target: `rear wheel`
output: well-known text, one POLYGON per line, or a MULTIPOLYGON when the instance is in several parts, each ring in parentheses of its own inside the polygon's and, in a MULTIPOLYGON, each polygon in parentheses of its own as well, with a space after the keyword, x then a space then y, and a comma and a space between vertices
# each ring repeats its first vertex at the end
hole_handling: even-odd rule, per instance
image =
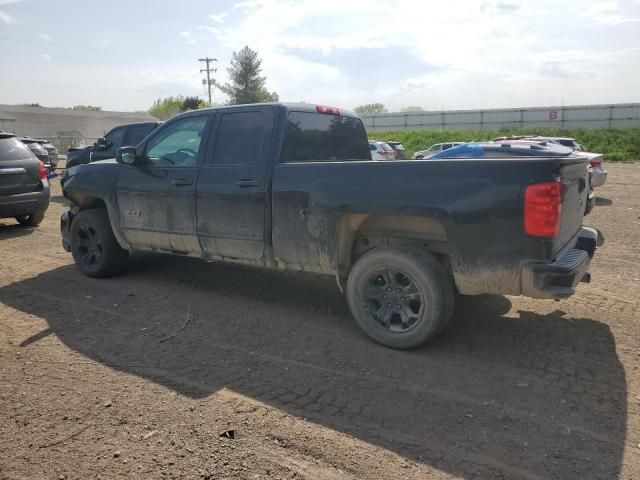
POLYGON ((38 211, 33 213, 17 216, 15 217, 19 224, 25 226, 36 226, 40 224, 43 220, 45 216, 46 211, 38 211))
POLYGON ((347 298, 352 313, 359 326, 374 340, 388 347, 400 349, 409 349, 414 348, 436 337, 448 325, 453 309, 453 286, 451 280, 435 257, 427 252, 417 249, 397 247, 386 247, 369 251, 359 259, 350 272, 347 285, 347 298))
POLYGON ((126 264, 128 257, 128 252, 119 246, 111 228, 106 210, 102 209, 92 209, 79 212, 72 221, 70 232, 71 251, 76 264, 82 273, 91 277, 107 277, 120 273, 126 264))

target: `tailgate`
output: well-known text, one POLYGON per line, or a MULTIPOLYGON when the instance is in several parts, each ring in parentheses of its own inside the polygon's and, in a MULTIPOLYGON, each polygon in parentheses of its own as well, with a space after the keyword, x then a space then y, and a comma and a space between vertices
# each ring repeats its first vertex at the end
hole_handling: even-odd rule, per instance
POLYGON ((589 191, 588 168, 587 170, 588 163, 586 158, 578 160, 574 159, 563 161, 560 171, 560 177, 563 187, 563 195, 560 230, 554 250, 555 254, 572 239, 582 226, 589 191))
POLYGON ((37 163, 36 159, 29 159, 27 160, 21 160, 0 162, 0 195, 8 195, 32 192, 38 190, 41 184, 39 174, 37 163))

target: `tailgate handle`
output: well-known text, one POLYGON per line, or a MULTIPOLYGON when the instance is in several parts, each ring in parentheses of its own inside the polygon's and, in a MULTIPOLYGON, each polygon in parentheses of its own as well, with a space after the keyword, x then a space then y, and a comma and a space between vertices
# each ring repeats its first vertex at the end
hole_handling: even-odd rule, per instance
POLYGON ((173 179, 171 183, 175 186, 188 186, 193 184, 193 179, 179 178, 177 179, 173 179))
POLYGON ((236 181, 236 185, 242 188, 249 187, 257 187, 261 185, 258 181, 249 179, 244 179, 237 182, 236 181))
POLYGON ((0 171, 0 175, 23 174, 27 173, 25 172, 27 171, 23 168, 1 168, 0 171))

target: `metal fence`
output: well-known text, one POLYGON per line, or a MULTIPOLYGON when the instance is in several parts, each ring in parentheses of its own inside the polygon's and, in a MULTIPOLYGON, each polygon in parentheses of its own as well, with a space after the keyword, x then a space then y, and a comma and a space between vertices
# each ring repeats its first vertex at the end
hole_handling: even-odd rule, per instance
POLYGON ((559 129, 582 128, 621 128, 640 127, 640 103, 627 104, 541 107, 513 109, 467 110, 387 113, 362 116, 366 129, 371 131, 408 129, 417 130, 477 130, 506 129, 542 127, 559 129))

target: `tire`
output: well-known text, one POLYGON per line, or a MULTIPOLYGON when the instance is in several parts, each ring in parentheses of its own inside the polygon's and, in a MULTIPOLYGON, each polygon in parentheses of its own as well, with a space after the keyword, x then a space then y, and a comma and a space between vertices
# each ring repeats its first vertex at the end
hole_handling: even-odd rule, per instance
POLYGON ((90 277, 102 278, 112 276, 121 272, 126 265, 128 258, 128 252, 119 246, 111 228, 107 212, 103 209, 90 209, 79 212, 73 219, 70 230, 70 240, 71 252, 77 266, 82 273, 90 277))
POLYGON ((33 213, 17 216, 15 218, 17 222, 21 225, 26 226, 36 226, 40 224, 43 220, 45 216, 46 210, 38 211, 33 213))
POLYGON ((429 253, 420 249, 397 247, 385 247, 371 250, 362 256, 356 263, 349 274, 346 291, 348 303, 353 316, 363 331, 376 342, 395 349, 411 349, 419 346, 438 336, 446 327, 452 315, 454 299, 454 288, 450 277, 435 257, 429 253))

